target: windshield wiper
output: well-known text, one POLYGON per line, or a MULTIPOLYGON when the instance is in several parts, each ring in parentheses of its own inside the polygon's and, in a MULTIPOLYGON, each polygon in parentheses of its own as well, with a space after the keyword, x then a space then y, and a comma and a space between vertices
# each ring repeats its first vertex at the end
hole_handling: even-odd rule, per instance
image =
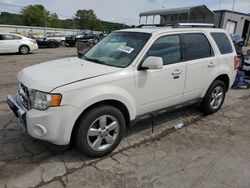
POLYGON ((85 56, 83 56, 85 60, 86 59, 88 61, 89 61, 101 64, 107 64, 103 61, 101 61, 97 59, 88 58, 85 56))

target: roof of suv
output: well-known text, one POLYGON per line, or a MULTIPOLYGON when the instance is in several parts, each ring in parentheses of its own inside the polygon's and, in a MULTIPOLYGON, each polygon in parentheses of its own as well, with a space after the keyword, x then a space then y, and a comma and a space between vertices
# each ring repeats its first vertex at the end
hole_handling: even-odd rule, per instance
POLYGON ((198 27, 193 28, 187 27, 174 28, 170 26, 166 26, 168 27, 153 27, 137 28, 127 29, 119 30, 120 33, 120 31, 133 32, 150 33, 159 34, 157 33, 170 32, 187 31, 202 31, 206 32, 208 31, 213 32, 217 31, 218 32, 225 32, 225 30, 216 28, 212 28, 198 27))

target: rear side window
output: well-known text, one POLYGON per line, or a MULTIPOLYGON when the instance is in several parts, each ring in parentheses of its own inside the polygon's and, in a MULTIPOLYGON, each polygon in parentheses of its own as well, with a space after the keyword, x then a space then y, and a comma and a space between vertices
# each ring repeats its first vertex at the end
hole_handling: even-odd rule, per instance
POLYGON ((213 56, 214 54, 210 44, 205 35, 201 33, 188 33, 183 35, 184 43, 184 56, 185 60, 192 60, 204 58, 213 56))
POLYGON ((215 41, 219 49, 221 54, 225 54, 232 53, 233 51, 231 44, 229 40, 229 39, 225 33, 214 32, 212 33, 211 34, 211 35, 215 41))

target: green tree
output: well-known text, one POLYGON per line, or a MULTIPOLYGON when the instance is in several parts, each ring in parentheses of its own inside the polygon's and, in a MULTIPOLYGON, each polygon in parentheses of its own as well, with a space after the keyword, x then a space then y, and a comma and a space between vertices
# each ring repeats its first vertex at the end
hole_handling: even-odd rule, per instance
POLYGON ((57 28, 62 27, 62 23, 60 19, 58 17, 56 13, 53 13, 49 12, 49 14, 47 16, 47 26, 50 27, 55 27, 57 28))
POLYGON ((21 16, 23 21, 25 25, 32 26, 43 26, 47 23, 45 23, 45 19, 48 14, 43 6, 44 5, 29 5, 23 8, 22 8, 21 12, 21 16))
POLYGON ((30 26, 42 26, 55 27, 59 27, 62 25, 56 13, 52 13, 52 12, 46 10, 43 5, 29 5, 21 9, 21 17, 24 24, 30 26))
POLYGON ((75 13, 75 18, 77 22, 78 27, 81 29, 89 29, 96 30, 99 26, 100 28, 100 23, 101 23, 99 19, 98 20, 93 10, 77 10, 76 15, 75 13))

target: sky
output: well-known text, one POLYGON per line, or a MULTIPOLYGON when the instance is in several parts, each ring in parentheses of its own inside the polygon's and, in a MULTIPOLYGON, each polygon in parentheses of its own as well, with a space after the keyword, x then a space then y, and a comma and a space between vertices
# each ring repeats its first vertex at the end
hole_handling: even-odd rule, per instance
MULTIPOLYGON (((0 3, 4 3, 13 4, 18 6, 10 6, 0 4, 0 12, 5 11, 9 12, 18 13, 20 9, 19 5, 20 6, 25 6, 31 4, 40 4, 44 5, 47 10, 57 13, 60 18, 64 19, 72 17, 78 9, 93 9, 98 18, 107 21, 117 22, 121 23, 125 23, 129 25, 137 25, 139 18, 139 13, 141 12, 153 10, 183 7, 188 6, 201 5, 205 4, 212 10, 225 9, 232 10, 233 0, 0 0, 0 3)), ((245 13, 250 13, 250 0, 235 0, 234 10, 245 13)))

